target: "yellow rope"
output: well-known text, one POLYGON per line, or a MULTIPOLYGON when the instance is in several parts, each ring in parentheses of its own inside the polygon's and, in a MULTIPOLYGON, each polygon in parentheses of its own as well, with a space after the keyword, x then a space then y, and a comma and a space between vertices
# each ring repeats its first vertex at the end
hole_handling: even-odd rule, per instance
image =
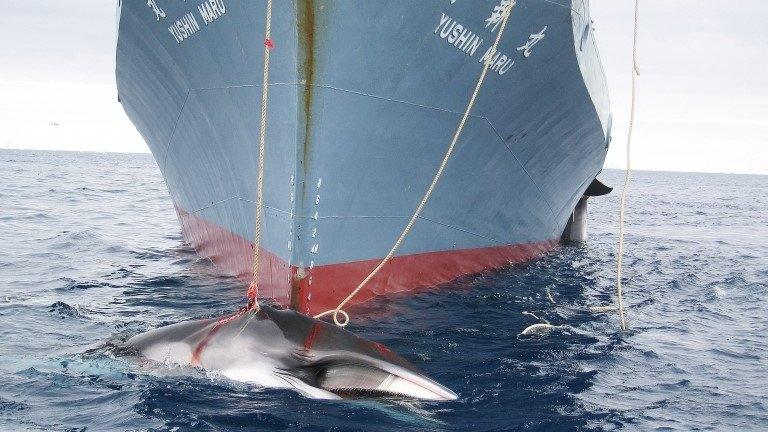
POLYGON ((260 268, 260 243, 262 235, 262 228, 264 197, 263 198, 264 166, 267 119, 267 111, 269 87, 269 78, 270 52, 272 48, 271 37, 272 5, 272 0, 267 0, 267 9, 265 21, 264 64, 262 90, 259 144, 258 174, 257 187, 257 193, 255 221, 255 233, 254 238, 252 280, 248 291, 249 303, 252 308, 258 309, 258 279, 260 268))
POLYGON ((328 310, 314 316, 320 318, 332 314, 334 323, 342 328, 348 325, 350 320, 348 313, 342 309, 348 302, 358 294, 361 290, 386 264, 395 254, 410 231, 430 198, 444 171, 465 126, 480 91, 500 42, 513 8, 516 2, 512 0, 506 8, 501 26, 484 66, 474 90, 450 145, 429 187, 406 226, 388 253, 368 275, 335 309, 328 310), (338 320, 341 314, 343 320, 338 320))
POLYGON ((639 21, 639 0, 635 0, 634 30, 633 43, 633 61, 631 95, 631 109, 626 152, 626 170, 625 174, 624 185, 621 196, 620 211, 619 234, 617 261, 617 296, 621 330, 626 330, 627 326, 623 301, 622 272, 625 229, 625 219, 627 194, 631 175, 631 143, 633 135, 636 107, 636 93, 637 79, 639 75, 637 56, 639 21))

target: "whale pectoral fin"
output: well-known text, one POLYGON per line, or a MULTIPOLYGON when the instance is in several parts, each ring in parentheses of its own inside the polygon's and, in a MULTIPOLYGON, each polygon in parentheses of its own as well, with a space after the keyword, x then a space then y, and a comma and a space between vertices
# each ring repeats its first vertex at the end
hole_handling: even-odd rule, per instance
MULTIPOLYGON (((286 383, 285 387, 294 389, 304 396, 315 399, 334 400, 339 400, 341 397, 331 392, 310 384, 309 382, 305 381, 304 373, 300 372, 305 368, 301 368, 298 370, 294 370, 290 372, 286 371, 276 371, 271 374, 276 379, 286 383)), ((314 375, 308 370, 306 378, 310 379, 314 379, 314 375)))

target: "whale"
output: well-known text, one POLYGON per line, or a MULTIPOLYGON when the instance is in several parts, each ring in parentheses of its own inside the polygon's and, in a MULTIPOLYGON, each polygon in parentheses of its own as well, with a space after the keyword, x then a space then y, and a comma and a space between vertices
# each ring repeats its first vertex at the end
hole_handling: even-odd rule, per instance
POLYGON ((161 327, 129 338, 123 345, 124 353, 154 362, 199 368, 209 371, 228 379, 264 387, 292 389, 307 397, 319 399, 396 398, 430 401, 446 401, 458 399, 455 393, 426 376, 409 362, 383 345, 360 337, 338 326, 286 309, 278 309, 266 304, 256 308, 244 309, 222 318, 193 320, 161 327))

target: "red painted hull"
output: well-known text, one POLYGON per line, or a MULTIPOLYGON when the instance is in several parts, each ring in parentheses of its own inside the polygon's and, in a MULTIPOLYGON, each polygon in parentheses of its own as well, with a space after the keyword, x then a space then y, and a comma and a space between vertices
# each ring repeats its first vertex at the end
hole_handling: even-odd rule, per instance
MULTIPOLYGON (((351 306, 377 297, 395 293, 414 292, 449 282, 465 275, 478 273, 533 259, 557 247, 559 239, 544 242, 484 248, 443 251, 395 257, 376 275, 350 303, 351 306)), ((371 260, 316 266, 312 269, 305 269, 306 274, 299 278, 299 270, 268 251, 262 248, 259 281, 260 296, 274 299, 283 305, 291 307, 305 314, 316 314, 336 307, 367 275, 380 261, 371 260)), ((209 258, 223 274, 250 279, 253 260, 253 243, 225 229, 186 212, 177 206, 184 238, 202 257, 209 258)))
MULTIPOLYGON (((222 274, 250 280, 252 275, 253 261, 253 243, 233 233, 202 218, 197 217, 176 206, 176 210, 179 217, 185 241, 191 245, 201 257, 210 259, 222 274)), ((290 305, 292 272, 287 263, 269 251, 262 248, 259 281, 260 296, 274 299, 284 305, 290 305)))

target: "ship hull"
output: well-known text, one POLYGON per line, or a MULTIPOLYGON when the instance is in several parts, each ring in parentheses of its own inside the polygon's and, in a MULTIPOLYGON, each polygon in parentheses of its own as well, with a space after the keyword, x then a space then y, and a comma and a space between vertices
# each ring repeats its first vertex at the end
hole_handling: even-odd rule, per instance
MULTIPOLYGON (((385 255, 409 219, 439 166, 468 102, 495 34, 491 14, 500 1, 303 0, 275 3, 265 171, 265 198, 260 277, 260 293, 307 314, 335 307, 385 255)), ((413 292, 463 276, 530 259, 554 248, 576 203, 602 167, 611 129, 607 93, 584 2, 519 0, 474 110, 430 202, 396 256, 354 301, 394 292, 413 292)), ((224 273, 248 277, 252 268, 265 6, 263 1, 208 0, 199 4, 157 0, 155 9, 143 2, 124 2, 120 14, 117 70, 119 99, 154 153, 177 210, 185 239, 224 273)))

